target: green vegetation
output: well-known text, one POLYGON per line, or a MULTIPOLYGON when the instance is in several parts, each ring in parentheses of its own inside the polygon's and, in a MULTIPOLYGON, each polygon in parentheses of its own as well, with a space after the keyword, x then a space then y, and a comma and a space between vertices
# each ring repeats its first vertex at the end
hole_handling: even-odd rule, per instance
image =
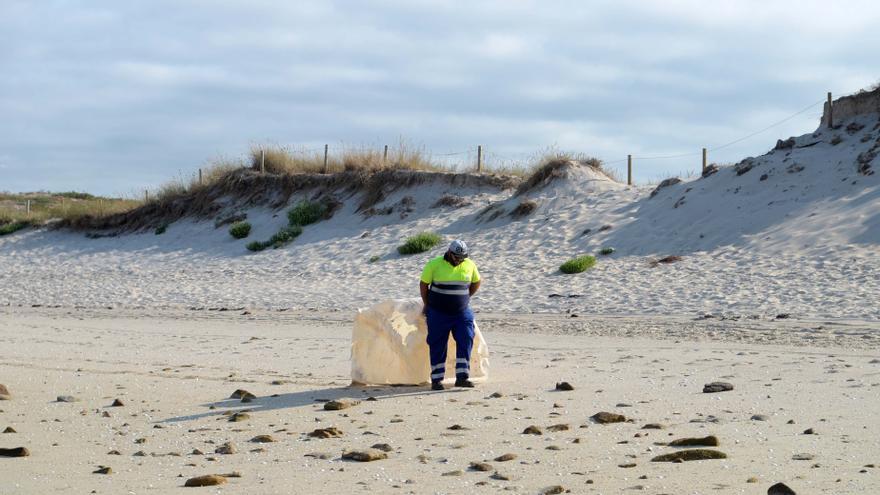
POLYGON ((251 228, 251 224, 244 221, 240 221, 232 224, 229 230, 229 234, 236 239, 242 239, 246 238, 250 234, 251 228))
POLYGON ((592 256, 586 255, 587 256, 582 256, 569 260, 562 264, 559 268, 561 272, 568 274, 581 273, 594 266, 596 262, 596 258, 592 256))
POLYGON ((325 215, 328 209, 326 205, 321 203, 311 202, 304 200, 288 211, 288 219, 290 225, 296 225, 305 226, 316 222, 322 219, 325 215))
POLYGON ((404 244, 398 247, 398 252, 403 255, 415 254, 425 252, 440 244, 442 240, 441 236, 432 232, 422 232, 405 240, 404 244))
POLYGON ((154 230, 155 235, 160 235, 165 233, 167 229, 168 225, 166 224, 161 224, 154 230))
POLYGON ((372 256, 371 256, 368 261, 370 263, 374 263, 380 260, 380 256, 376 255, 372 256))
POLYGON ((245 246, 250 251, 256 252, 261 251, 267 248, 270 244, 266 242, 260 241, 252 241, 245 246))
POLYGON ((15 232, 23 229, 29 226, 29 223, 25 221, 14 221, 4 224, 0 224, 0 236, 11 234, 15 232))
POLYGON ((613 254, 615 251, 615 249, 611 247, 605 247, 600 250, 599 254, 605 256, 613 254))
POLYGON ((98 218, 130 210, 142 204, 142 201, 118 198, 97 197, 87 193, 73 192, 52 193, 48 192, 36 192, 34 193, 0 193, 0 225, 18 222, 25 222, 29 225, 38 226, 44 225, 51 220, 74 221, 86 217, 98 218), (28 201, 30 205, 30 212, 28 213, 28 201))
POLYGON ((296 225, 283 228, 277 232, 267 241, 254 241, 246 245, 246 248, 251 251, 261 251, 269 247, 277 249, 295 240, 302 232, 302 227, 297 225, 296 225))

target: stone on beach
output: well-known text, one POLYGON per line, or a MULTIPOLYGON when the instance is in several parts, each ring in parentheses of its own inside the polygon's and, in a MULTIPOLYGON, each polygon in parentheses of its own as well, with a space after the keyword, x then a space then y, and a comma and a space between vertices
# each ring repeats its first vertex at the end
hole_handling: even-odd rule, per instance
POLYGON ((340 399, 338 400, 333 400, 329 401, 324 404, 324 410, 333 411, 346 409, 354 406, 360 404, 360 400, 346 399, 340 399))
POLYGON ((328 438, 341 437, 343 434, 343 432, 335 427, 329 427, 327 428, 322 428, 316 429, 308 434, 309 437, 318 438, 328 438))
POLYGON ((704 385, 703 389, 703 393, 715 393, 734 390, 734 386, 727 382, 712 382, 704 385))
POLYGON ((243 399, 247 398, 252 400, 256 398, 256 396, 250 392, 246 390, 242 389, 237 389, 230 395, 229 399, 243 399))
POLYGON ((700 438, 683 438, 674 440, 667 445, 675 447, 696 446, 700 446, 715 447, 719 446, 719 441, 717 437, 712 435, 700 438))
POLYGON ((11 400, 12 398, 11 394, 6 386, 2 384, 0 384, 0 400, 11 400))
POLYGON ((651 459, 652 462, 676 462, 702 460, 717 459, 723 459, 728 458, 726 454, 720 451, 705 449, 690 449, 657 456, 651 459))
POLYGON ((523 430, 522 434, 542 435, 543 433, 542 429, 539 427, 535 425, 530 425, 523 430))
POLYGON ((796 495, 795 491, 783 483, 780 482, 773 485, 767 490, 767 495, 796 495))
POLYGON ((250 441, 254 443, 272 443, 277 441, 270 435, 264 435, 266 434, 262 435, 258 435, 252 438, 250 441))
POLYGON ((569 383, 564 381, 562 382, 558 382, 555 386, 555 390, 560 391, 574 391, 574 387, 569 383))
POLYGON ((227 483, 226 477, 218 475, 204 475, 202 476, 195 477, 187 480, 184 485, 186 487, 195 487, 214 486, 223 484, 227 483))
POLYGON ((596 423, 603 424, 624 422, 628 419, 623 415, 614 413, 604 412, 598 412, 591 417, 596 423))
POLYGON ((226 455, 233 454, 237 453, 237 450, 231 442, 227 442, 222 445, 216 448, 215 451, 216 454, 222 454, 226 455))
POLYGON ((19 447, 15 448, 0 448, 0 457, 27 457, 31 455, 27 448, 23 447, 19 447))
POLYGON ((387 454, 377 449, 372 449, 346 451, 342 453, 342 459, 360 462, 369 462, 388 458, 387 454))

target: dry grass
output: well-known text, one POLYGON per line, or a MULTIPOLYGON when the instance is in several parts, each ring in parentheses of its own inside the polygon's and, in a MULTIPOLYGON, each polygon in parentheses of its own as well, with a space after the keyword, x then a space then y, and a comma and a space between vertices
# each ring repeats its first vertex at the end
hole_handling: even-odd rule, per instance
POLYGON ((574 163, 583 166, 588 166, 602 172, 613 180, 617 181, 615 174, 604 169, 600 160, 581 154, 577 154, 557 152, 550 152, 542 157, 528 177, 517 189, 516 195, 520 195, 547 185, 555 180, 564 176, 566 169, 574 163))
POLYGON ((370 171, 393 170, 412 170, 438 172, 454 172, 453 167, 432 162, 423 148, 413 147, 402 141, 396 148, 389 148, 387 158, 383 150, 336 146, 328 155, 325 169, 323 150, 298 149, 279 145, 253 146, 249 154, 250 169, 273 174, 311 174, 370 171))
POLYGON ((120 198, 112 198, 98 197, 83 193, 47 193, 40 192, 17 194, 4 193, 0 194, 0 224, 16 222, 26 222, 32 225, 43 225, 55 220, 64 222, 78 219, 86 216, 97 217, 107 216, 130 210, 140 205, 142 201, 120 198), (31 201, 31 212, 27 213, 27 201, 31 201))

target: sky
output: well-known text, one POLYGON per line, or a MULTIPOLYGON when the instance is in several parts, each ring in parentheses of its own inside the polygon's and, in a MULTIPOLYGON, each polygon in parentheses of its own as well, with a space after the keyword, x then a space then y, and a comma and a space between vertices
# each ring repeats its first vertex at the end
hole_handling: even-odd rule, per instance
POLYGON ((134 197, 173 179, 187 178, 218 160, 244 158, 253 146, 280 145, 298 149, 381 149, 385 144, 423 150, 430 158, 465 169, 474 165, 477 145, 483 145, 487 165, 523 163, 550 149, 593 156, 622 172, 627 154, 634 155, 634 176, 641 183, 699 170, 701 147, 709 148, 709 162, 730 163, 768 151, 778 139, 815 131, 828 90, 837 97, 880 82, 876 50, 880 45, 880 3, 865 1, 521 1, 517 0, 253 1, 194 0, 110 1, 0 0, 0 191, 73 190, 134 197), (784 120, 782 124, 732 145, 715 149, 784 120))

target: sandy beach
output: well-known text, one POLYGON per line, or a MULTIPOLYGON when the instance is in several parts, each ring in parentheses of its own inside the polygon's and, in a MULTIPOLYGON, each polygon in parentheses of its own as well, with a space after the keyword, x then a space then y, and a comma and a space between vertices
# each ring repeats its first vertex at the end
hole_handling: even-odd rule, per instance
POLYGON ((877 322, 653 317, 572 317, 568 315, 481 315, 479 320, 491 350, 491 380, 475 389, 432 392, 423 387, 349 387, 349 355, 352 315, 345 312, 250 312, 0 308, 1 383, 8 388, 12 399, 0 402, 0 429, 11 427, 16 432, 0 434, 0 448, 27 447, 30 457, 1 459, 4 494, 71 493, 474 493, 556 493, 559 487, 572 493, 762 493, 780 481, 800 493, 870 494, 880 490, 877 425, 880 418, 880 345, 877 322), (664 445, 676 439, 714 435, 727 458, 676 463, 650 461, 654 457, 683 449, 664 445), (383 443, 388 458, 369 462, 342 460, 343 451, 367 449, 383 443), (186 480, 203 474, 238 474, 222 486, 184 489, 186 480), (626 422, 599 425, 592 417, 601 411, 624 415, 626 422), (735 386, 730 392, 703 393, 704 385, 718 380, 735 386), (324 411, 327 400, 360 400, 349 409, 324 411), (312 431, 334 427, 342 433, 334 438, 310 438, 312 431), (248 404, 228 397, 240 388, 257 396, 248 404), (249 414, 242 421, 230 421, 232 411, 249 414), (572 391, 554 390, 562 380, 572 385, 572 391), (234 454, 216 453, 228 441, 234 454), (522 433, 534 425, 542 434, 522 433), (111 474, 92 473, 105 465, 111 474), (506 453, 513 460, 495 461, 506 453))

